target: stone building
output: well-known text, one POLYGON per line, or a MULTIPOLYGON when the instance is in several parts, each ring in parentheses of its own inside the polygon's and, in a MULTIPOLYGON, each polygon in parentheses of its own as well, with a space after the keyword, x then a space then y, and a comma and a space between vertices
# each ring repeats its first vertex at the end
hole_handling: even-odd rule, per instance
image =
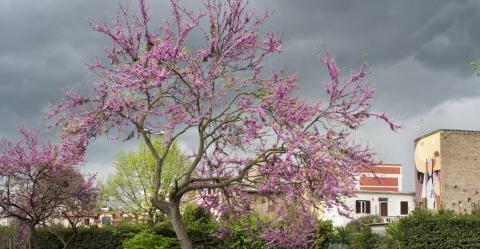
POLYGON ((453 210, 458 213, 468 213, 480 200, 480 131, 448 130, 444 129, 440 129, 424 135, 415 139, 415 161, 416 171, 415 178, 416 202, 421 205, 431 209, 437 210, 441 208, 453 210))

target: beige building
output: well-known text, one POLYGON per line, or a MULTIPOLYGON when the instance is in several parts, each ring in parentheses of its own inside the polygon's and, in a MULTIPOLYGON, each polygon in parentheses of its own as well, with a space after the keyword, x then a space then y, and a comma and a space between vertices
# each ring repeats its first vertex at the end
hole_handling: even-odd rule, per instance
POLYGON ((415 160, 416 172, 415 176, 416 198, 417 203, 431 209, 437 210, 441 208, 452 210, 459 213, 466 213, 470 212, 473 206, 480 201, 480 131, 448 130, 442 129, 431 132, 415 139, 415 160))

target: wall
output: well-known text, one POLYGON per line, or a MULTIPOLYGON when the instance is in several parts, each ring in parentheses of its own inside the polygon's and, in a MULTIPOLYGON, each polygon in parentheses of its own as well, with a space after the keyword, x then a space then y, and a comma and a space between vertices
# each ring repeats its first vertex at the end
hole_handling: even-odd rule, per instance
POLYGON ((379 164, 369 168, 361 168, 360 173, 358 179, 358 184, 356 188, 359 190, 374 191, 379 191, 402 192, 402 169, 401 164, 379 164))
POLYGON ((443 182, 442 191, 442 204, 444 208, 453 210, 459 213, 467 213, 471 211, 472 203, 480 202, 480 132, 476 131, 440 131, 441 141, 442 173, 443 182))
POLYGON ((394 217, 400 216, 400 201, 408 201, 409 214, 415 207, 415 200, 414 193, 403 193, 373 192, 359 191, 356 197, 349 198, 345 200, 346 205, 352 210, 351 217, 346 217, 341 215, 334 209, 329 209, 325 211, 322 218, 325 220, 332 220, 334 226, 344 226, 353 219, 357 219, 363 216, 368 215, 380 215, 379 205, 379 198, 388 198, 388 215, 391 219, 395 219, 394 217), (370 214, 359 214, 355 213, 355 206, 356 200, 370 200, 371 204, 371 210, 370 214))

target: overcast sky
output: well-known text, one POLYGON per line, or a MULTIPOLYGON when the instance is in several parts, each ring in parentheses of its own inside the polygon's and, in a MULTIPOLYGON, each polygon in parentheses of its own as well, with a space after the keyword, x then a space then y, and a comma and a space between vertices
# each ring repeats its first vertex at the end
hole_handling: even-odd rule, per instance
MULTIPOLYGON (((249 5, 259 11, 269 10, 275 13, 264 28, 283 33, 284 53, 274 58, 273 64, 298 72, 300 83, 300 94, 308 98, 318 97, 321 93, 321 82, 326 79, 326 72, 315 55, 314 47, 328 52, 337 59, 344 72, 358 68, 363 61, 367 62, 372 72, 370 82, 377 88, 375 109, 387 112, 395 119, 405 127, 397 133, 389 131, 385 125, 377 121, 371 121, 355 136, 357 140, 369 145, 377 152, 379 159, 389 163, 401 163, 404 168, 404 190, 413 192, 413 139, 419 135, 440 128, 480 130, 479 108, 480 104, 480 80, 474 76, 469 65, 470 60, 480 59, 480 1, 406 0, 366 0, 358 1, 336 0, 251 0, 249 5)), ((62 88, 84 88, 95 79, 82 63, 94 61, 95 57, 103 58, 103 49, 109 44, 103 37, 90 29, 86 20, 104 20, 114 13, 118 0, 42 0, 0 0, 0 136, 13 137, 18 123, 44 131, 46 136, 52 136, 53 132, 48 132, 42 115, 48 108, 49 103, 59 100, 62 95, 62 88)), ((118 150, 132 148, 134 144, 125 144, 100 139, 88 149, 86 171, 97 172, 102 178, 112 172, 111 164, 118 150)), ((168 0, 148 0, 155 23, 165 18, 169 12, 168 0)), ((131 8, 135 8, 136 1, 121 1, 131 8)), ((190 6, 197 6, 198 1, 181 1, 190 6)), ((189 141, 182 141, 185 147, 189 141)))

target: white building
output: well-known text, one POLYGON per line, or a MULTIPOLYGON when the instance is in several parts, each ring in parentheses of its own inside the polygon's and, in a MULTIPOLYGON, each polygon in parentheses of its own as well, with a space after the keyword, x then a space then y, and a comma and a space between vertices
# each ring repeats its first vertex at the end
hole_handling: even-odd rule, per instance
POLYGON ((402 192, 402 176, 400 164, 381 164, 368 169, 363 169, 359 176, 357 189, 355 197, 348 198, 344 201, 348 208, 349 217, 340 214, 336 208, 327 209, 323 216, 323 220, 331 220, 334 226, 343 226, 352 220, 368 215, 377 215, 382 217, 385 222, 392 222, 403 216, 409 215, 415 206, 415 193, 402 192))

